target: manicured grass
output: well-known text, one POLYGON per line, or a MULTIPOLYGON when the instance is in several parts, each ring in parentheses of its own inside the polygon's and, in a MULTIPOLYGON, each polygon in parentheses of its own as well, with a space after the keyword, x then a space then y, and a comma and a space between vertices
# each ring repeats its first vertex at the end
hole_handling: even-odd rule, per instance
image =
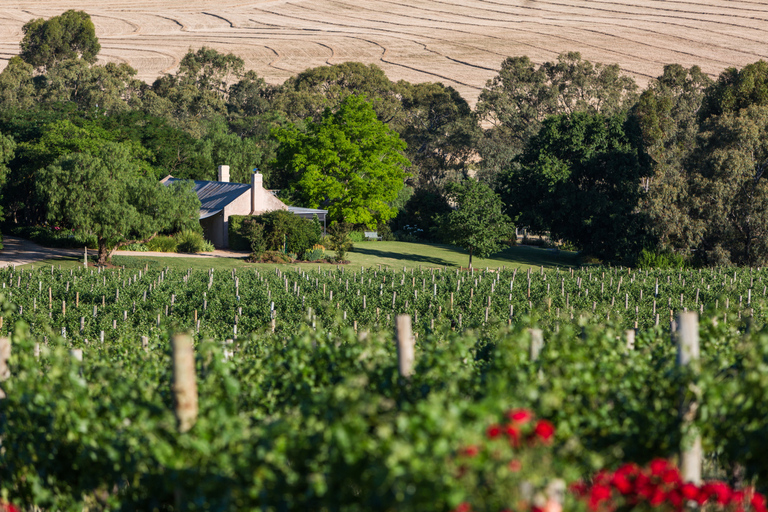
MULTIPOLYGON (((468 265, 468 253, 451 245, 398 242, 386 242, 372 241, 355 243, 355 249, 347 255, 351 267, 364 267, 401 268, 460 267, 465 269, 468 265)), ((543 267, 548 268, 577 266, 577 253, 524 246, 514 246, 506 249, 487 259, 473 258, 473 265, 476 269, 506 267, 517 267, 522 269, 543 267)), ((118 254, 113 262, 117 265, 123 265, 139 268, 147 264, 151 267, 166 267, 189 269, 208 269, 213 267, 224 270, 235 268, 271 268, 286 265, 270 264, 248 264, 241 259, 227 258, 163 257, 147 256, 127 256, 118 254)), ((59 265, 63 268, 70 268, 82 265, 82 260, 77 258, 60 258, 33 263, 34 268, 42 266, 59 265)), ((319 268, 317 263, 291 264, 291 266, 307 269, 319 268)), ((320 264, 321 268, 332 267, 327 264, 320 264)), ((22 268, 30 268, 30 264, 22 268)))

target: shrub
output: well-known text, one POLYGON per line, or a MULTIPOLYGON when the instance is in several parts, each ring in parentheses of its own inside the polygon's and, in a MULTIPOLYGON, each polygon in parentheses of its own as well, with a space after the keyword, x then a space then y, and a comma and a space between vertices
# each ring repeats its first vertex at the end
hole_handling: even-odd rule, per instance
POLYGON ((336 252, 336 262, 344 262, 344 259, 347 252, 353 248, 353 244, 349 238, 350 225, 346 223, 339 223, 335 222, 329 229, 329 237, 327 237, 329 247, 336 252))
POLYGON ((291 263, 292 261, 289 256, 279 251, 266 251, 261 254, 260 258, 254 258, 250 257, 245 261, 252 263, 291 263))
POLYGON ((303 259, 307 261, 311 261, 311 262, 324 260, 326 256, 324 246, 316 244, 313 248, 306 252, 303 259))
POLYGON ((189 230, 185 230, 176 234, 176 238, 178 243, 177 248, 178 252, 188 253, 209 252, 213 250, 213 246, 210 242, 205 240, 202 234, 196 231, 189 230))
POLYGON ((264 226, 264 237, 266 244, 266 249, 296 253, 301 256, 314 245, 320 241, 322 230, 321 225, 317 219, 312 220, 304 219, 285 210, 278 210, 255 216, 229 216, 229 247, 236 250, 250 250, 250 243, 243 233, 243 227, 246 219, 251 219, 264 226))
POLYGON ((362 242, 366 241, 366 239, 364 231, 351 231, 349 234, 349 240, 354 243, 357 242, 362 242))
POLYGON ((146 252, 149 250, 144 243, 133 243, 122 247, 121 249, 127 251, 131 251, 146 252))
POLYGON ((258 260, 266 249, 266 241, 264 235, 264 225, 258 223, 255 219, 251 218, 245 220, 242 225, 241 232, 242 236, 248 241, 251 253, 250 258, 256 260, 258 260))
POLYGON ((663 251, 643 249, 637 259, 636 266, 642 269, 652 269, 656 268, 661 269, 681 269, 690 267, 689 263, 684 256, 667 251, 663 251))
POLYGON ((11 229, 12 235, 27 239, 46 247, 79 248, 86 246, 90 249, 98 249, 96 237, 92 235, 84 237, 75 236, 70 230, 62 229, 57 227, 37 226, 18 226, 11 229))
POLYGON ((174 236, 159 235, 148 242, 145 245, 149 251, 162 252, 177 252, 178 241, 174 236))

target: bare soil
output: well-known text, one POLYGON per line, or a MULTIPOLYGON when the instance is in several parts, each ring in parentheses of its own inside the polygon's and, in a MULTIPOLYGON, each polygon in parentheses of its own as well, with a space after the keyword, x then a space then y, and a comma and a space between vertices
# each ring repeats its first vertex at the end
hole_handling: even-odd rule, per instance
POLYGON ((252 69, 271 83, 278 83, 310 67, 352 61, 378 64, 392 80, 404 79, 413 82, 438 81, 455 88, 473 105, 487 80, 496 75, 504 57, 526 55, 538 63, 555 59, 561 51, 578 51, 591 62, 617 63, 642 86, 661 73, 665 64, 697 65, 714 77, 727 67, 739 67, 768 57, 768 38, 764 37, 768 19, 768 0, 743 1, 739 0, 423 0, 93 0, 77 1, 51 0, 4 0, 0 9, 0 69, 18 51, 22 25, 30 19, 57 15, 72 7, 90 13, 102 45, 101 61, 126 62, 138 70, 138 77, 148 82, 175 70, 187 50, 207 46, 242 56, 248 69, 252 69))

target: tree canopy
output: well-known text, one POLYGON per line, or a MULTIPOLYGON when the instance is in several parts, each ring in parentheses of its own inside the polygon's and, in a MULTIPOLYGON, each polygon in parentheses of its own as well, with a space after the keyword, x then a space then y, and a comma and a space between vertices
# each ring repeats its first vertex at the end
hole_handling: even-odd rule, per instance
POLYGON ((510 214, 522 225, 538 230, 549 231, 553 239, 570 241, 591 254, 610 260, 619 260, 639 251, 645 242, 644 233, 644 216, 637 211, 641 195, 640 179, 649 172, 628 131, 626 115, 607 117, 601 114, 578 113, 553 116, 544 121, 541 131, 532 138, 525 152, 502 178, 502 196, 509 207, 510 214))
POLYGON ((142 163, 135 158, 133 148, 123 143, 107 142, 94 151, 63 154, 52 164, 38 170, 36 178, 37 192, 43 197, 47 208, 47 220, 54 225, 70 228, 78 235, 95 235, 98 242, 98 262, 103 265, 117 247, 136 241, 153 237, 161 230, 186 228, 199 229, 198 219, 200 203, 189 182, 183 182, 166 187, 157 180, 153 173, 142 172, 142 163))
POLYGON ((503 210, 503 203, 490 187, 474 179, 470 178, 459 182, 452 182, 447 186, 448 198, 455 205, 455 209, 443 216, 443 226, 449 240, 456 245, 468 251, 469 255, 469 266, 471 269, 473 255, 483 258, 487 257, 503 248, 503 241, 511 239, 515 236, 514 226, 503 210))
POLYGON ((95 34, 95 27, 89 15, 83 11, 70 10, 46 20, 41 18, 29 21, 22 28, 24 36, 21 42, 21 50, 20 57, 35 68, 47 68, 64 60, 79 58, 89 63, 94 63, 101 46, 95 34))
POLYGON ((365 225, 373 229, 380 222, 392 218, 397 212, 388 204, 395 199, 406 175, 405 169, 410 163, 403 154, 406 146, 396 133, 378 120, 372 106, 364 97, 352 95, 344 99, 335 112, 327 108, 319 124, 308 119, 305 132, 294 126, 275 130, 274 134, 280 144, 277 153, 276 166, 284 171, 285 184, 304 207, 329 209, 329 220, 365 225))

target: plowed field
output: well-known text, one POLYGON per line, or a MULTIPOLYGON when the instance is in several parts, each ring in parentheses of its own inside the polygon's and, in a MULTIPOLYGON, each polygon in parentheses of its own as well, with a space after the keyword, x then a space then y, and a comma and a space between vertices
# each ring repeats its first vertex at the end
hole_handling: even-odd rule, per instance
POLYGON ((101 61, 127 62, 138 70, 140 79, 150 82, 163 73, 174 71, 185 52, 205 45, 243 57, 247 67, 275 84, 307 68, 353 60, 380 65, 392 80, 403 79, 413 82, 439 81, 457 88, 473 105, 486 81, 495 75, 504 57, 525 54, 538 63, 554 59, 562 51, 577 51, 593 62, 618 63, 643 86, 660 73, 664 64, 698 65, 714 77, 726 67, 743 65, 768 57, 768 1, 711 0, 707 1, 633 0, 616 1, 586 0, 308 0, 245 1, 159 0, 120 1, 4 0, 0 8, 0 66, 18 51, 22 24, 33 18, 54 16, 72 7, 90 13, 102 45, 101 61))

